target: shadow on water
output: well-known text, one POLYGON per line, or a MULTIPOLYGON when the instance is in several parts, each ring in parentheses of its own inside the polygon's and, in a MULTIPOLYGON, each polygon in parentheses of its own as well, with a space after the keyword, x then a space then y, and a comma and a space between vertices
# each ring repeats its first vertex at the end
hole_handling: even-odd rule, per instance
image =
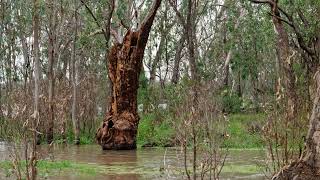
MULTIPOLYGON (((149 148, 127 151, 102 151, 100 147, 95 145, 71 146, 73 145, 54 145, 51 147, 44 145, 39 146, 39 154, 41 158, 51 161, 69 161, 75 164, 81 164, 81 166, 76 166, 75 168, 68 171, 61 171, 53 175, 47 175, 45 179, 64 180, 85 180, 89 179, 102 180, 127 180, 150 179, 167 179, 161 170, 163 166, 164 160, 165 149, 161 148, 149 148), (89 169, 83 168, 85 166, 89 166, 89 169), (78 171, 83 171, 83 173, 78 173, 78 171)), ((264 175, 252 169, 260 162, 263 162, 264 152, 260 150, 232 150, 226 162, 225 170, 222 174, 222 179, 241 179, 260 180, 264 179, 264 175)), ((166 164, 172 165, 171 167, 181 166, 182 159, 177 158, 177 150, 173 148, 168 148, 166 154, 166 164)), ((0 142, 0 161, 8 160, 9 156, 9 144, 0 142)))

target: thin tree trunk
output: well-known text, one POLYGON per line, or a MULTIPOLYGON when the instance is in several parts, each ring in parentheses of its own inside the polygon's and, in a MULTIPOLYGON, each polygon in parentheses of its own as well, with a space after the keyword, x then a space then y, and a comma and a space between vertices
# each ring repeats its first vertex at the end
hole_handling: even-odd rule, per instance
MULTIPOLYGON (((2 106, 2 102, 0 99, 0 119, 1 119, 5 116, 3 116, 2 106)), ((2 88, 1 83, 0 84, 0 98, 1 100, 2 98, 2 88)), ((1 48, 5 49, 3 47, 2 43, 3 44, 1 40, 0 43, 0 49, 3 49, 1 48)), ((2 74, 0 74, 0 82, 2 82, 3 81, 2 78, 2 74)), ((1 19, 0 23, 3 24, 3 19, 1 14, 1 19)), ((3 68, 2 67, 2 62, 0 65, 1 72, 3 68)), ((2 37, 2 33, 4 32, 0 31, 0 37, 2 37)), ((0 60, 3 61, 3 56, 1 56, 0 60)), ((2 4, 2 9, 4 9, 3 6, 2 4)))
POLYGON ((238 97, 242 97, 242 93, 241 80, 241 70, 238 70, 238 80, 237 89, 237 93, 238 97))
MULTIPOLYGON (((6 101, 7 109, 7 118, 11 118, 12 110, 10 99, 12 88, 12 66, 11 62, 12 52, 12 48, 11 44, 8 44, 8 52, 6 64, 6 91, 7 103, 6 101)), ((11 27, 7 27, 5 26, 7 34, 10 38, 10 31, 7 29, 11 29, 11 27)))
POLYGON ((54 27, 55 17, 55 13, 54 0, 50 0, 47 2, 49 6, 48 7, 49 15, 48 13, 49 20, 48 41, 48 92, 48 100, 49 106, 48 117, 48 125, 46 134, 47 142, 48 144, 52 143, 54 134, 53 135, 54 119, 54 76, 53 67, 55 59, 55 32, 54 27))
POLYGON ((128 30, 122 42, 118 42, 112 47, 108 57, 109 63, 109 75, 112 85, 111 107, 104 120, 102 127, 99 128, 96 135, 96 139, 103 149, 136 149, 136 137, 139 118, 137 111, 137 92, 139 85, 139 77, 142 66, 142 61, 146 45, 154 18, 162 0, 155 0, 153 6, 137 31, 128 30))
POLYGON ((24 75, 23 73, 24 77, 24 91, 27 91, 27 86, 28 76, 28 72, 30 68, 30 61, 28 46, 26 40, 26 39, 21 33, 20 37, 22 46, 22 50, 24 59, 24 75))
MULTIPOLYGON (((4 116, 3 117, 2 105, 2 101, 0 100, 0 121, 4 116)), ((2 88, 1 83, 0 84, 0 99, 3 99, 2 98, 2 88)), ((0 75, 0 83, 2 81, 2 79, 0 75)), ((0 47, 1 49, 1 45, 0 47)))
POLYGON ((165 41, 165 36, 163 33, 161 36, 159 47, 153 62, 151 67, 150 78, 150 83, 153 83, 154 82, 156 77, 156 73, 157 67, 161 59, 161 55, 162 55, 163 48, 165 41))
MULTIPOLYGON (((233 52, 233 47, 230 47, 230 48, 226 54, 225 55, 225 61, 223 69, 223 83, 224 87, 226 87, 228 86, 230 71, 230 65, 233 52)), ((240 10, 240 14, 235 23, 234 28, 236 30, 237 30, 240 24, 240 21, 243 16, 244 16, 244 11, 242 7, 240 10)), ((226 29, 224 29, 224 36, 226 36, 226 30, 226 29)), ((226 37, 224 38, 224 42, 226 45, 226 37)), ((225 28, 226 28, 227 28, 225 24, 224 27, 225 28)), ((236 36, 235 39, 237 39, 236 36)))
POLYGON ((180 71, 179 73, 180 67, 181 57, 182 51, 184 47, 184 42, 185 44, 186 37, 185 35, 181 35, 180 40, 179 40, 177 45, 175 49, 176 49, 176 51, 174 61, 174 66, 173 71, 172 78, 171 82, 174 84, 177 84, 179 80, 180 76, 180 71))
POLYGON ((193 81, 198 82, 199 82, 198 70, 196 62, 195 47, 195 45, 196 37, 194 37, 195 25, 195 20, 194 13, 195 9, 193 9, 194 4, 193 0, 189 0, 188 6, 187 21, 187 25, 185 30, 187 35, 188 50, 190 67, 191 73, 191 77, 193 81))
MULTIPOLYGON (((296 95, 295 84, 295 79, 290 55, 289 38, 287 33, 284 27, 282 21, 277 17, 280 17, 280 13, 277 6, 278 6, 276 2, 275 1, 272 8, 273 14, 272 20, 275 27, 275 30, 278 36, 277 46, 277 50, 279 54, 283 75, 283 79, 285 90, 285 94, 287 99, 286 110, 286 118, 284 122, 286 128, 290 122, 295 122, 295 120, 297 113, 296 95)), ((284 153, 285 163, 288 164, 289 160, 289 148, 287 143, 288 141, 288 136, 287 132, 285 136, 284 153)))
POLYGON ((32 127, 33 129, 33 136, 32 151, 30 163, 31 171, 31 179, 34 180, 36 179, 37 173, 36 165, 37 161, 37 150, 36 146, 37 142, 37 132, 36 132, 39 122, 40 117, 39 116, 39 95, 40 65, 39 42, 39 28, 40 30, 39 23, 40 19, 39 15, 40 5, 40 1, 38 0, 34 0, 33 3, 34 8, 33 23, 33 34, 34 62, 34 80, 35 84, 34 91, 34 110, 32 127))
POLYGON ((74 131, 75 138, 74 141, 75 144, 78 145, 80 144, 80 123, 76 113, 77 113, 77 85, 78 67, 76 51, 77 32, 77 25, 78 21, 77 19, 76 0, 75 3, 75 10, 74 14, 75 22, 75 28, 73 45, 71 62, 72 70, 72 119, 74 131))

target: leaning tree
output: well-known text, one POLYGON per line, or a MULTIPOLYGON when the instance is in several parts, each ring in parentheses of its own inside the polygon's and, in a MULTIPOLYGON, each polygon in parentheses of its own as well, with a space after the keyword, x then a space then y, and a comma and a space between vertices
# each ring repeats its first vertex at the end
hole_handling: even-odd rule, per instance
POLYGON ((136 149, 136 137, 139 120, 139 116, 137 112, 137 92, 139 85, 139 78, 140 72, 143 66, 142 63, 144 52, 151 28, 157 11, 161 3, 161 0, 155 0, 150 10, 138 29, 139 30, 128 29, 122 41, 118 40, 112 47, 108 55, 108 72, 112 87, 111 100, 110 108, 106 115, 101 127, 97 130, 96 137, 97 140, 104 150, 109 149, 136 149))

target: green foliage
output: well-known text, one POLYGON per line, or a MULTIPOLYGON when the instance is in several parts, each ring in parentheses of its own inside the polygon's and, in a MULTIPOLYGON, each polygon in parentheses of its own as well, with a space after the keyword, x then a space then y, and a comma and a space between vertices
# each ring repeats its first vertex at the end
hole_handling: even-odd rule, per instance
POLYGON ((157 114, 153 113, 149 113, 151 114, 147 114, 143 115, 139 123, 138 133, 137 138, 137 143, 139 146, 148 145, 164 146, 171 145, 174 134, 172 126, 171 127, 170 123, 173 123, 163 119, 167 119, 165 118, 161 118, 162 115, 159 113, 157 114))
POLYGON ((230 137, 224 143, 224 147, 233 148, 263 148, 264 146, 262 135, 262 132, 249 133, 248 124, 253 123, 257 123, 261 125, 261 128, 264 123, 265 115, 263 114, 234 114, 236 115, 231 115, 229 119, 229 124, 227 132, 229 133, 230 137))
POLYGON ((137 139, 138 144, 146 144, 151 142, 152 140, 153 142, 153 135, 154 131, 153 130, 153 126, 152 122, 154 118, 154 116, 153 114, 149 114, 144 116, 140 119, 139 125, 137 139))
POLYGON ((239 113, 241 111, 242 99, 241 97, 240 97, 235 93, 228 89, 225 89, 222 93, 221 99, 222 101, 222 105, 225 112, 230 113, 239 113))

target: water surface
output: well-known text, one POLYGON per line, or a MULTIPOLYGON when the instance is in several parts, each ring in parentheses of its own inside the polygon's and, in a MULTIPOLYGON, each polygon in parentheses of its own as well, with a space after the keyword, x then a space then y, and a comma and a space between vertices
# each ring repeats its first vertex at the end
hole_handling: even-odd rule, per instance
MULTIPOLYGON (((54 175, 48 175, 45 179, 58 180, 84 180, 88 179, 103 180, 127 180, 150 179, 182 179, 176 176, 177 170, 181 170, 183 160, 182 162, 178 148, 141 148, 137 150, 125 151, 102 151, 100 147, 96 145, 84 145, 80 146, 66 145, 55 145, 50 148, 47 146, 39 146, 40 156, 44 159, 58 161, 63 160, 67 160, 72 162, 90 165, 98 167, 104 170, 100 170, 95 175, 86 175, 83 173, 79 173, 67 171, 62 171, 54 175), (175 172, 174 176, 169 172, 175 172)), ((225 167, 226 172, 222 172, 221 179, 230 180, 234 179, 255 180, 260 180, 265 179, 263 173, 258 171, 247 171, 239 170, 262 164, 264 156, 264 152, 260 150, 230 150, 229 154, 226 160, 225 167)), ((10 147, 8 143, 0 142, 0 161, 8 160, 10 153, 10 147)))

